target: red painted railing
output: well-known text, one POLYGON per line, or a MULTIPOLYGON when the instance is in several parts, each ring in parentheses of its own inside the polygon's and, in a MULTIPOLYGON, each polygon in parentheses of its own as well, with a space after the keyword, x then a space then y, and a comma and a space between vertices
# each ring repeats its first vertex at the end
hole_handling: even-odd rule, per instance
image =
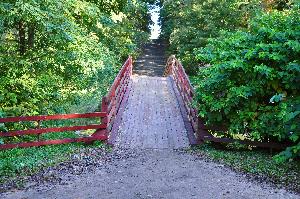
POLYGON ((189 78, 186 73, 181 63, 176 59, 173 54, 168 60, 165 69, 164 76, 168 76, 171 75, 174 81, 182 99, 185 108, 187 113, 189 122, 190 122, 194 132, 196 138, 198 143, 201 143, 205 141, 210 141, 224 143, 230 143, 237 142, 241 144, 266 148, 273 148, 278 149, 287 148, 288 144, 269 142, 262 142, 247 140, 241 140, 223 137, 221 138, 213 136, 210 132, 215 131, 227 131, 227 129, 223 127, 211 126, 206 126, 203 120, 198 116, 198 112, 196 108, 194 108, 193 103, 193 99, 195 92, 193 87, 190 82, 189 78))
POLYGON ((127 92, 129 88, 130 78, 132 74, 132 70, 133 66, 132 63, 132 59, 133 58, 129 57, 122 67, 115 79, 106 97, 104 97, 102 101, 106 103, 106 107, 105 111, 106 111, 108 115, 107 122, 108 124, 107 131, 109 134, 111 130, 114 123, 115 118, 120 108, 120 106, 125 97, 125 93, 127 92))
POLYGON ((164 75, 165 76, 171 75, 181 96, 184 106, 186 110, 187 116, 192 126, 193 130, 195 133, 195 137, 197 138, 199 137, 197 133, 198 129, 199 122, 198 119, 198 113, 197 109, 194 108, 192 104, 193 102, 194 93, 194 89, 190 82, 189 78, 186 73, 185 70, 181 64, 175 57, 176 56, 172 56, 168 59, 164 75))
POLYGON ((104 140, 108 137, 103 133, 106 129, 107 124, 104 121, 100 124, 94 124, 82 126, 69 126, 59 127, 41 128, 41 124, 43 121, 56 120, 62 120, 84 118, 107 118, 107 112, 94 112, 96 113, 74 114, 62 114, 58 115, 38 116, 11 117, 9 118, 0 118, 0 123, 16 122, 20 122, 37 121, 37 126, 33 129, 20 130, 7 132, 0 132, 0 137, 10 137, 30 135, 38 135, 38 141, 7 144, 1 144, 0 149, 7 149, 19 147, 27 147, 48 145, 55 144, 61 144, 75 142, 90 142, 96 140, 104 140), (95 129, 97 130, 93 135, 88 137, 72 138, 68 138, 57 140, 40 140, 39 137, 42 134, 51 133, 55 133, 68 131, 85 130, 89 129, 95 129))
POLYGON ((129 57, 121 69, 114 81, 107 96, 103 97, 102 101, 101 112, 88 113, 80 114, 62 114, 56 115, 34 116, 13 117, 5 118, 0 118, 0 123, 9 123, 32 122, 36 122, 37 124, 35 128, 29 129, 6 132, 0 132, 0 137, 5 138, 18 136, 33 135, 37 135, 37 141, 14 143, 10 143, 0 144, 0 149, 7 149, 19 147, 28 147, 48 145, 61 144, 76 142, 91 142, 97 140, 107 140, 116 115, 117 114, 121 103, 124 97, 125 92, 127 91, 130 80, 130 76, 132 75, 132 59, 133 58, 129 57), (69 126, 57 127, 41 128, 42 121, 58 120, 79 119, 82 118, 101 118, 101 124, 94 124, 79 126, 69 126), (69 131, 88 130, 93 129, 97 130, 90 136, 86 137, 71 138, 67 138, 55 140, 40 140, 40 135, 48 133, 55 133, 69 131))

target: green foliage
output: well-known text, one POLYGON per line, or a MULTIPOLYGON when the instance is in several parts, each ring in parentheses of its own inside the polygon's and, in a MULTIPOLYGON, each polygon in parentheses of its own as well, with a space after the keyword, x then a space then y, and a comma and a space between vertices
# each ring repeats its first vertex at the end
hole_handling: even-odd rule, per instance
POLYGON ((195 83, 197 90, 197 106, 201 116, 210 124, 223 124, 227 125, 232 133, 238 133, 242 134, 249 139, 263 141, 271 140, 294 143, 296 146, 289 148, 276 158, 279 160, 294 158, 300 155, 299 151, 300 121, 300 42, 300 15, 299 9, 296 5, 293 9, 282 11, 275 11, 258 15, 251 21, 249 31, 223 32, 218 38, 210 39, 208 45, 204 48, 195 49, 196 59, 200 62, 204 62, 208 64, 199 70, 195 83))
POLYGON ((193 77, 192 82, 197 88, 197 94, 196 99, 201 117, 205 118, 208 124, 221 124, 230 128, 230 135, 242 134, 244 138, 263 141, 270 140, 295 143, 294 147, 289 148, 276 157, 279 162, 296 157, 299 152, 299 123, 300 117, 299 74, 300 70, 299 57, 299 0, 253 1, 231 0, 212 1, 196 0, 181 0, 173 1, 163 0, 161 13, 162 37, 169 40, 171 53, 176 54, 186 68, 187 72, 193 77))
MULTIPOLYGON (((27 115, 49 114, 79 111, 83 112, 96 110, 98 106, 123 62, 130 55, 136 56, 139 46, 149 38, 148 24, 150 20, 147 7, 147 0, 136 0, 128 2, 127 0, 100 1, 88 0, 43 0, 39 1, 29 0, 3 0, 0 4, 0 117, 27 115)), ((5 131, 15 129, 15 126, 1 124, 0 128, 5 131)))
MULTIPOLYGON (((290 147, 289 147, 284 151, 280 153, 274 157, 275 160, 280 163, 286 162, 294 158, 298 155, 299 157, 300 151, 300 141, 297 145, 290 147)), ((294 140, 293 138, 291 138, 295 143, 298 139, 299 141, 299 132, 298 135, 294 136, 294 140)))
POLYGON ((176 54, 181 60, 189 73, 195 73, 197 68, 198 67, 193 67, 198 63, 193 54, 193 48, 206 46, 208 38, 217 37, 219 34, 220 30, 234 30, 243 27, 247 27, 247 22, 249 18, 255 11, 259 10, 258 1, 223 0, 214 0, 210 1, 202 0, 180 0, 178 1, 163 1, 161 14, 162 28, 162 36, 170 41, 170 48, 171 52, 176 54))
POLYGON ((0 163, 0 169, 2 177, 7 176, 17 176, 23 174, 36 168, 43 165, 47 166, 51 165, 51 162, 55 160, 53 160, 54 157, 58 158, 54 161, 57 161, 62 158, 63 159, 68 156, 66 154, 75 149, 75 147, 70 145, 60 145, 55 147, 51 146, 48 146, 40 148, 35 147, 27 149, 14 149, 5 151, 1 151, 0 156, 1 156, 0 163), (63 149, 66 153, 61 153, 63 149))

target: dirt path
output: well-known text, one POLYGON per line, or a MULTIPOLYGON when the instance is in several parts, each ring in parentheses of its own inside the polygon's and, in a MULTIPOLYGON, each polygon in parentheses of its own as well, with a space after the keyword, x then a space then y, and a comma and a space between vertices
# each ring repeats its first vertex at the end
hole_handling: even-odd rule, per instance
POLYGON ((129 151, 122 151, 123 157, 117 156, 107 161, 99 161, 95 169, 78 176, 65 174, 65 176, 60 176, 62 179, 60 184, 47 184, 36 187, 30 188, 26 191, 21 191, 0 195, 0 198, 7 199, 22 199, 41 198, 82 199, 88 198, 93 199, 97 199, 101 198, 106 199, 124 199, 159 198, 164 199, 201 198, 205 199, 218 198, 243 198, 247 199, 260 198, 280 199, 287 198, 300 198, 299 196, 289 193, 284 190, 271 188, 269 185, 249 181, 243 176, 232 171, 222 165, 206 161, 196 156, 183 151, 161 150, 144 150, 140 151, 132 151, 128 158, 123 156, 129 151))

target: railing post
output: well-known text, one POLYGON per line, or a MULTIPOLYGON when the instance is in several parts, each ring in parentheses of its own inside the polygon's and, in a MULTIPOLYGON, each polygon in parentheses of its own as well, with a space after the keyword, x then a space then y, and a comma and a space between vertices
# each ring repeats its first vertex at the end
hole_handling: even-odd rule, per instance
POLYGON ((167 63, 165 67, 164 76, 166 76, 170 75, 173 67, 176 61, 176 59, 175 55, 172 55, 168 58, 167 63))
POLYGON ((205 127, 204 123, 203 122, 199 116, 197 119, 198 120, 197 123, 197 128, 198 134, 197 141, 199 144, 203 144, 204 142, 204 137, 207 133, 204 127, 205 127))
MULTIPOLYGON (((38 123, 36 128, 39 129, 40 129, 40 125, 41 121, 39 120, 37 121, 38 123)), ((38 134, 37 137, 38 141, 40 141, 40 134, 38 134)))
POLYGON ((128 60, 129 58, 129 76, 132 76, 133 65, 133 61, 131 56, 129 56, 128 60))
MULTIPOLYGON (((108 101, 106 96, 105 95, 102 99, 101 110, 101 112, 106 112, 108 114, 108 101)), ((102 118, 101 122, 104 124, 107 124, 108 122, 108 116, 107 114, 106 116, 102 118)))
MULTIPOLYGON (((92 137, 102 136, 103 135, 108 136, 108 129, 107 131, 108 125, 108 100, 106 96, 105 95, 102 99, 101 106, 101 112, 106 112, 105 117, 101 117, 101 124, 105 124, 106 128, 104 130, 100 129, 96 130, 92 135, 92 137)), ((95 141, 86 141, 88 142, 84 142, 87 144, 91 144, 95 141)))

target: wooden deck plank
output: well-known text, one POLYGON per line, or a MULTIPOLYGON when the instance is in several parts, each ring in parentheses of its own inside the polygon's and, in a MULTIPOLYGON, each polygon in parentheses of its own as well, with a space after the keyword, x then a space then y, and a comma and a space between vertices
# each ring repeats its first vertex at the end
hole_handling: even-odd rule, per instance
POLYGON ((189 144, 183 119, 181 115, 180 110, 175 94, 168 78, 164 77, 137 76, 135 74, 132 78, 132 85, 126 105, 123 109, 122 114, 118 114, 120 124, 117 130, 118 134, 114 144, 123 148, 152 148, 163 149, 168 148, 172 149, 176 148, 184 148, 189 146, 189 144))
POLYGON ((176 88, 175 82, 174 81, 170 75, 169 78, 170 85, 172 85, 173 91, 177 99, 179 109, 184 122, 188 139, 190 144, 193 145, 197 144, 198 143, 196 138, 194 132, 191 122, 188 118, 187 110, 186 109, 184 105, 184 103, 181 96, 180 95, 179 91, 176 88))

